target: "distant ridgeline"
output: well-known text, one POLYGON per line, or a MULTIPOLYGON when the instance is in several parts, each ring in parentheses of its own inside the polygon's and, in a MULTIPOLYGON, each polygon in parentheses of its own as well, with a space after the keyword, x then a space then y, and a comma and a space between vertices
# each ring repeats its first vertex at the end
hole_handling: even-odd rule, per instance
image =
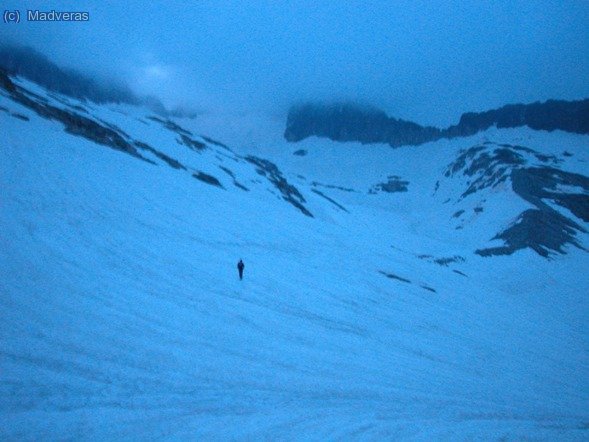
POLYGON ((550 131, 561 130, 574 133, 585 134, 589 133, 589 99, 577 101, 563 101, 551 100, 541 103, 507 105, 499 109, 478 113, 464 113, 458 124, 444 129, 422 125, 390 117, 383 111, 375 108, 348 103, 332 104, 306 104, 292 107, 289 112, 284 136, 287 141, 296 142, 311 136, 325 137, 337 141, 351 141, 364 143, 387 143, 394 147, 405 145, 417 145, 443 138, 451 138, 469 136, 495 125, 499 128, 509 128, 527 126, 533 129, 550 131))

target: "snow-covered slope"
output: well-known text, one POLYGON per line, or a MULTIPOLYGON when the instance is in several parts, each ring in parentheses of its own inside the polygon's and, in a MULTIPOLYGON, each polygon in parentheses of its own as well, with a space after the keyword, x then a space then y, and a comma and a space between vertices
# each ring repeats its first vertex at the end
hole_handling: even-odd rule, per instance
POLYGON ((589 432, 589 358, 587 220, 583 218, 589 137, 524 129, 490 130, 478 136, 394 150, 386 146, 342 145, 314 138, 292 145, 280 139, 281 127, 232 118, 229 122, 210 117, 175 122, 130 106, 98 106, 51 94, 29 82, 14 79, 0 91, 0 437, 11 440, 92 439, 393 439, 587 439, 589 432), (507 255, 475 252, 505 246, 511 237, 497 239, 528 209, 552 211, 577 225, 564 227, 570 237, 556 248, 524 246, 507 255), (513 177, 530 169, 550 166, 559 172, 556 182, 541 178, 541 191, 582 197, 567 198, 514 190, 513 177), (521 155, 510 162, 483 164, 499 148, 521 155), (241 257, 246 264, 244 281, 237 279, 236 261, 241 257))

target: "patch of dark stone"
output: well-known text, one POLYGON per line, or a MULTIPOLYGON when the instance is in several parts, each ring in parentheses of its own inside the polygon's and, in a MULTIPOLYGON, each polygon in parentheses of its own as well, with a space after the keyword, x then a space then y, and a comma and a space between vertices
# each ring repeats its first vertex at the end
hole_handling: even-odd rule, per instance
POLYGON ((8 109, 4 107, 0 106, 0 111, 3 112, 4 112, 13 117, 24 121, 30 121, 30 120, 27 116, 17 113, 12 112, 8 109))
POLYGON ((464 273, 458 270, 454 269, 453 268, 453 272, 463 276, 466 277, 468 276, 464 273))
POLYGON ((175 159, 170 157, 167 155, 157 150, 146 143, 139 141, 134 141, 134 145, 140 149, 148 151, 152 153, 160 159, 167 163, 169 166, 175 169, 188 170, 185 166, 175 159))
POLYGON ((555 164, 562 162, 556 156, 552 155, 542 154, 530 148, 524 146, 507 144, 498 144, 498 146, 530 154, 540 161, 546 163, 551 162, 555 164))
POLYGON ((338 203, 334 200, 329 197, 320 191, 316 189, 311 189, 312 191, 313 192, 322 197, 337 207, 341 210, 347 213, 349 213, 349 211, 343 206, 338 203))
POLYGON ((67 133, 85 138, 93 142, 128 154, 136 158, 152 163, 152 161, 148 160, 139 154, 134 146, 129 143, 121 134, 114 130, 104 126, 95 121, 72 112, 61 109, 51 105, 42 97, 25 90, 13 84, 11 80, 0 72, 0 86, 10 93, 11 99, 20 104, 30 109, 42 117, 51 120, 56 120, 62 123, 67 133), (37 101, 30 97, 39 98, 37 101))
POLYGON ((451 257, 447 257, 435 258, 434 256, 427 254, 417 255, 418 259, 426 260, 439 265, 447 267, 449 264, 459 262, 464 262, 465 258, 459 255, 455 255, 451 257))
POLYGON ((462 210, 458 210, 460 211, 455 212, 453 215, 454 218, 458 218, 466 211, 462 210))
POLYGON ((493 238, 504 241, 504 246, 476 250, 476 253, 484 257, 495 255, 510 255, 519 250, 529 247, 542 257, 549 258, 555 252, 564 254, 563 245, 570 244, 586 251, 575 239, 576 231, 585 231, 582 227, 553 210, 549 211, 530 209, 523 212, 513 225, 493 238))
POLYGON ((306 156, 308 152, 306 150, 300 149, 293 152, 293 155, 298 156, 306 156))
POLYGON ((235 186, 245 191, 249 191, 249 189, 237 181, 234 173, 229 169, 225 167, 221 166, 219 166, 221 170, 222 170, 231 177, 235 186))
POLYGON ((421 285, 422 288, 431 292, 436 293, 438 292, 435 289, 425 285, 421 285))
POLYGON ((573 154, 567 151, 564 151, 563 154, 563 156, 568 157, 572 157, 573 155, 573 154))
POLYGON ((190 149, 198 152, 203 150, 206 148, 206 144, 195 140, 184 134, 180 134, 181 138, 177 140, 179 144, 182 144, 190 148, 190 149))
MULTIPOLYGON (((479 148, 471 148, 462 156, 467 155, 471 160, 470 165, 463 167, 463 174, 467 176, 472 177, 478 174, 478 177, 471 183, 466 191, 461 195, 461 199, 482 189, 487 188, 493 188, 508 179, 509 173, 512 168, 525 165, 525 160, 521 155, 508 148, 501 148, 495 149, 491 152, 481 152, 479 148)), ((464 158, 459 158, 461 164, 464 158)), ((449 176, 447 171, 446 176, 449 176)))
POLYGON ((5 90, 10 94, 16 91, 16 87, 12 81, 11 81, 6 72, 2 69, 0 69, 0 88, 4 89, 5 90))
POLYGON ((558 169, 547 167, 536 167, 516 170, 512 172, 512 183, 513 189, 519 196, 543 210, 553 210, 541 200, 548 199, 553 201, 557 204, 568 209, 576 216, 586 222, 589 222, 589 178, 582 175, 563 171, 558 169), (558 190, 558 186, 572 186, 581 188, 584 193, 563 193, 558 190))
POLYGON ((30 121, 30 119, 26 116, 21 114, 15 113, 10 113, 11 116, 21 120, 24 121, 30 121))
POLYGON ((207 143, 215 145, 219 147, 221 147, 230 151, 232 150, 228 147, 228 146, 223 143, 206 136, 202 135, 200 135, 202 139, 204 139, 207 143))
POLYGON ((218 179, 211 175, 205 173, 201 171, 197 171, 199 172, 193 174, 193 177, 205 183, 224 189, 224 188, 218 179))
POLYGON ((324 184, 314 181, 310 184, 315 187, 322 187, 330 189, 334 189, 343 191, 348 192, 356 192, 354 189, 333 185, 324 184))
POLYGON ((147 118, 151 120, 159 123, 163 126, 169 130, 179 134, 183 134, 187 136, 193 136, 192 132, 188 131, 172 121, 168 119, 164 120, 156 116, 148 116, 147 118))
POLYGON ((549 167, 537 167, 513 170, 511 177, 513 190, 521 197, 537 208, 524 211, 513 224, 492 239, 504 240, 505 246, 477 250, 476 253, 482 256, 511 254, 518 250, 528 247, 535 251, 542 256, 548 258, 555 253, 565 254, 564 246, 570 244, 582 250, 587 250, 576 240, 576 234, 587 230, 574 221, 564 216, 543 201, 545 199, 567 209, 577 217, 589 223, 589 178, 582 175, 566 172, 549 167), (580 187, 584 193, 563 193, 558 190, 559 185, 580 187))
POLYGON ((484 188, 494 188, 499 184, 507 180, 512 170, 521 168, 526 164, 526 160, 522 155, 522 153, 533 155, 538 160, 544 163, 558 164, 563 161, 552 155, 548 155, 539 153, 527 147, 507 144, 497 144, 489 142, 485 142, 483 146, 475 146, 462 152, 455 162, 448 166, 445 172, 445 177, 450 177, 461 171, 464 176, 472 177, 477 176, 474 181, 468 181, 469 186, 465 192, 461 195, 461 199, 484 188), (492 145, 498 146, 491 151, 489 147, 492 145))
POLYGON ((379 273, 385 276, 390 279, 394 279, 402 282, 411 284, 411 281, 407 279, 394 274, 389 272, 379 271, 379 273))
POLYGON ((408 187, 409 182, 401 179, 401 177, 397 176, 389 176, 387 183, 380 183, 373 186, 369 191, 370 194, 375 194, 380 191, 389 193, 404 192, 408 191, 408 187))
POLYGON ((276 165, 270 161, 253 156, 246 156, 245 160, 256 166, 256 172, 260 175, 268 179, 280 192, 284 200, 288 202, 301 211, 305 216, 313 217, 312 213, 304 206, 306 200, 296 187, 288 183, 276 165))
POLYGON ((475 213, 479 213, 483 212, 484 208, 483 210, 483 207, 476 207, 473 209, 475 213))
POLYGON ((479 113, 466 113, 462 115, 458 124, 447 128, 425 127, 413 122, 401 120, 390 117, 382 110, 352 103, 318 104, 310 103, 294 106, 289 111, 284 136, 287 141, 296 142, 311 136, 327 137, 335 141, 354 141, 363 143, 380 143, 385 142, 394 147, 405 145, 417 145, 443 138, 450 138, 470 136, 494 126, 501 128, 528 126, 533 129, 551 131, 559 129, 570 132, 584 134, 589 133, 589 99, 575 101, 565 101, 551 100, 541 103, 508 105, 501 108, 479 113))
POLYGON ((129 139, 130 138, 132 138, 129 135, 117 126, 108 122, 105 121, 99 118, 95 119, 100 123, 118 133, 129 139))
POLYGON ((434 259, 433 262, 439 265, 444 266, 448 266, 448 264, 458 262, 464 262, 465 258, 461 256, 457 255, 450 257, 445 257, 434 259))

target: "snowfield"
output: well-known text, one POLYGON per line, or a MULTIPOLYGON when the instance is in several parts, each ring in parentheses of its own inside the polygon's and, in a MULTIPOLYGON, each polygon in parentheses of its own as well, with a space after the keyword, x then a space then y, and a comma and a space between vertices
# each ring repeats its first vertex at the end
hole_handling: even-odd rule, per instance
MULTIPOLYGON (((589 436, 589 270, 587 251, 569 244, 546 259, 528 247, 509 255, 483 257, 474 251, 502 244, 495 236, 532 205, 512 192, 509 180, 460 199, 470 180, 462 175, 445 177, 444 172, 465 149, 487 142, 528 146, 541 154, 558 156, 560 170, 589 176, 589 137, 561 132, 537 132, 529 129, 489 130, 476 136, 399 149, 311 139, 295 144, 286 143, 276 122, 205 115, 194 120, 174 120, 182 129, 166 127, 146 109, 120 105, 98 106, 49 93, 25 80, 12 79, 17 85, 44 98, 51 106, 76 112, 158 151, 138 150, 145 161, 65 130, 60 120, 44 118, 0 88, 0 438, 4 440, 197 440, 201 439, 372 440, 588 440, 589 436), (392 175, 408 182, 407 192, 368 191, 392 175), (244 281, 238 281, 236 263, 242 257, 245 263, 244 281), (280 172, 264 169, 253 157, 269 160, 280 172), (218 181, 219 185, 193 177, 199 172, 218 181), (286 200, 287 194, 313 216, 286 200), (171 157, 186 169, 170 167, 171 157)), ((556 204, 555 209, 587 231, 589 224, 556 204)), ((589 234, 578 230, 574 236, 583 248, 589 248, 589 234)), ((530 154, 524 158, 531 166, 543 163, 530 154)))

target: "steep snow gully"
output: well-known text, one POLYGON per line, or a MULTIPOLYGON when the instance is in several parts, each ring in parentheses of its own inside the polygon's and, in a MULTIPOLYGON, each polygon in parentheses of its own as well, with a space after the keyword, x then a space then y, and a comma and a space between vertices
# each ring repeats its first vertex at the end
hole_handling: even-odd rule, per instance
POLYGON ((588 203, 588 135, 492 128, 473 136, 396 149, 383 145, 364 146, 310 138, 294 145, 281 139, 281 130, 228 116, 233 123, 211 116, 173 121, 137 106, 84 103, 49 91, 22 79, 2 76, 0 84, 0 438, 4 440, 269 439, 510 439, 585 440, 589 439, 588 203), (236 263, 241 256, 247 264, 243 282, 238 279, 236 263))

